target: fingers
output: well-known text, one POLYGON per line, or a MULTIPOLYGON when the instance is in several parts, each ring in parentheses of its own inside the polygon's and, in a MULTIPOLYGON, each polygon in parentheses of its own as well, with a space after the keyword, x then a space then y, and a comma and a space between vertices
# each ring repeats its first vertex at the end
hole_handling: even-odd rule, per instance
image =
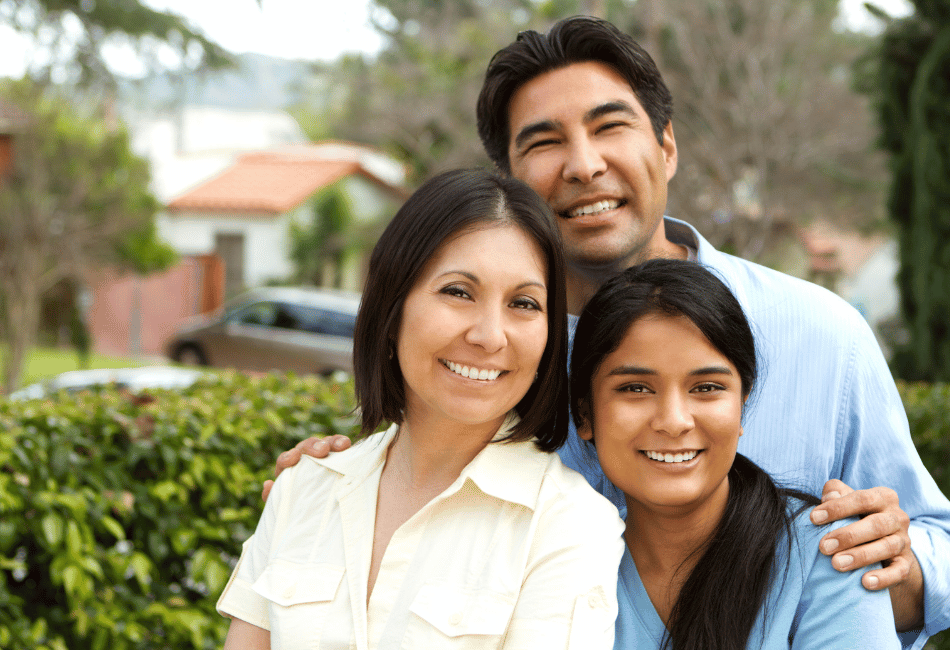
POLYGON ((887 511, 900 511, 899 500, 896 492, 890 488, 880 487, 855 491, 839 481, 829 481, 823 495, 823 502, 814 508, 810 516, 813 523, 820 524, 828 523, 849 517, 860 517, 875 513, 879 513, 887 511), (837 483, 828 489, 831 483, 837 483), (835 492, 839 496, 832 496, 835 492))
POLYGON ((837 479, 831 479, 824 484, 821 501, 824 502, 839 498, 855 491, 843 482, 837 479))
MULTIPOLYGON (((298 443, 293 449, 283 452, 278 456, 275 467, 275 479, 284 470, 297 464, 304 454, 318 458, 326 458, 331 451, 343 451, 351 446, 351 441, 345 436, 339 434, 323 438, 313 436, 298 443)), ((262 493, 262 497, 265 503, 273 483, 272 481, 265 481, 262 493)))
POLYGON ((820 543, 820 551, 827 555, 833 555, 832 564, 838 571, 848 571, 864 567, 876 562, 888 563, 909 548, 909 539, 900 534, 891 534, 863 544, 846 547, 838 544, 838 540, 825 538, 820 543))
POLYGON ((301 443, 299 443, 297 447, 302 449, 303 453, 316 458, 325 458, 331 452, 343 451, 351 446, 351 441, 345 436, 339 434, 322 438, 317 438, 311 437, 301 443))
POLYGON ((894 558, 888 566, 865 573, 862 579, 863 586, 869 590, 875 591, 891 587, 902 582, 909 576, 911 569, 911 563, 905 555, 901 555, 894 558))
POLYGON ((273 486, 274 482, 273 480, 265 480, 263 485, 262 494, 262 500, 266 503, 268 497, 273 486))

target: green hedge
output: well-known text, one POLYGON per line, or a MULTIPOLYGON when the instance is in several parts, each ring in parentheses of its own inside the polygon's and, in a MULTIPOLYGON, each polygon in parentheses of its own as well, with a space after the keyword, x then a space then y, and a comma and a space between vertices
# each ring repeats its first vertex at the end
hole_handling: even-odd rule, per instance
POLYGON ((214 612, 214 604, 225 583, 244 540, 252 533, 262 509, 260 486, 272 473, 276 455, 309 435, 354 432, 352 385, 273 375, 255 379, 231 374, 178 392, 156 391, 152 396, 130 397, 111 389, 62 396, 55 401, 0 402, 0 649, 28 649, 221 648, 228 622, 214 612))
MULTIPOLYGON (((157 391, 138 399, 111 389, 61 396, 54 401, 0 402, 0 648, 12 650, 220 648, 228 624, 213 609, 243 542, 253 530, 261 511, 260 486, 271 474, 276 454, 309 435, 355 432, 352 384, 273 375, 257 378, 226 374, 178 392, 157 391)), ((899 385, 920 455, 945 493, 950 492, 950 385, 903 384, 899 385)), ((933 641, 933 648, 950 650, 950 635, 945 633, 933 641)))
MULTIPOLYGON (((898 386, 907 414, 915 444, 923 462, 944 494, 950 496, 950 384, 944 383, 935 384, 898 382, 898 386)), ((926 650, 950 650, 950 631, 946 631, 932 638, 926 650)))

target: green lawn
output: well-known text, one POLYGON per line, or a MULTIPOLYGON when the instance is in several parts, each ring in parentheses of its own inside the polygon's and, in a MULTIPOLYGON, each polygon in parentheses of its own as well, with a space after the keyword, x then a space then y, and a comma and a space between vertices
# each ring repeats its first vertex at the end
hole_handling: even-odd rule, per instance
MULTIPOLYGON (((20 385, 25 386, 40 380, 66 371, 79 369, 79 359, 75 352, 69 349, 49 348, 38 347, 33 349, 28 355, 20 385)), ((89 360, 88 368, 122 368, 149 365, 148 361, 129 358, 105 356, 92 353, 89 360)), ((4 350, 0 347, 0 358, 2 358, 4 350)))

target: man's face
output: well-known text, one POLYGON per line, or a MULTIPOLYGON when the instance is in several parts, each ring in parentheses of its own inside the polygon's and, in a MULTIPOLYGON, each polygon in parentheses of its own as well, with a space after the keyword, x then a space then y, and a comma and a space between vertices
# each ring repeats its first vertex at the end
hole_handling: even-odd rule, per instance
POLYGON ((581 62, 546 73, 527 82, 512 97, 509 108, 509 157, 513 176, 529 184, 556 211, 569 262, 590 267, 614 266, 621 268, 659 254, 667 245, 661 224, 666 204, 667 183, 676 171, 677 157, 671 124, 666 125, 663 145, 658 144, 648 116, 627 81, 608 65, 598 62, 581 62))

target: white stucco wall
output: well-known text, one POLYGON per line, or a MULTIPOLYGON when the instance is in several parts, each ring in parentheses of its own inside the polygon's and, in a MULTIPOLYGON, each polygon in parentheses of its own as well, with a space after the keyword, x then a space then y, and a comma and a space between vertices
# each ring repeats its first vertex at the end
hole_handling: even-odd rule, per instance
POLYGON ((244 238, 244 282, 247 288, 258 286, 271 279, 288 277, 293 269, 288 257, 289 245, 289 228, 287 215, 277 217, 266 215, 209 216, 185 212, 172 215, 164 214, 158 221, 159 234, 163 237, 182 255, 214 253, 216 234, 242 234, 244 238))

